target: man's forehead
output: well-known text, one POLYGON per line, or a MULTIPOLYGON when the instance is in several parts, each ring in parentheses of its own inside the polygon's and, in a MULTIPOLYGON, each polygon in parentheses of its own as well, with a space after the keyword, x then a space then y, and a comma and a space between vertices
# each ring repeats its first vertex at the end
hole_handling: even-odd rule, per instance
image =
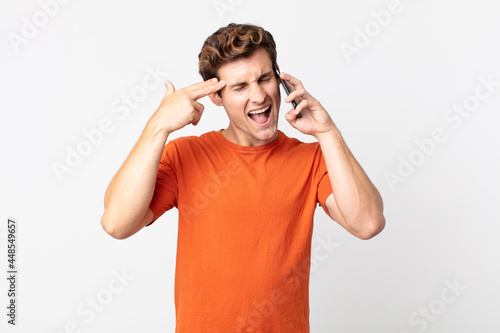
POLYGON ((259 68, 254 67, 250 66, 244 66, 225 71, 220 72, 221 79, 225 80, 229 85, 242 82, 247 82, 255 80, 267 75, 272 74, 273 70, 272 71, 272 66, 267 64, 263 64, 263 66, 259 68))
POLYGON ((218 72, 219 72, 220 78, 225 80, 227 82, 246 81, 253 78, 257 78, 272 71, 272 65, 270 57, 264 49, 258 49, 249 56, 235 59, 228 62, 221 66, 218 72))
POLYGON ((253 72, 250 71, 246 73, 236 74, 238 73, 230 73, 226 76, 222 76, 221 79, 225 80, 228 84, 228 86, 236 85, 242 83, 246 83, 251 82, 257 80, 266 76, 271 76, 273 72, 270 68, 269 70, 265 70, 253 72))

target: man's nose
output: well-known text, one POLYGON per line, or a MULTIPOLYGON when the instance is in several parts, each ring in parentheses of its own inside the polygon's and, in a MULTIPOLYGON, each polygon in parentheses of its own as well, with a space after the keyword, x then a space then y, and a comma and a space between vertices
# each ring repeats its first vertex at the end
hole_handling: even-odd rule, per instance
POLYGON ((265 100, 266 96, 266 94, 263 89, 259 83, 255 82, 255 83, 250 84, 250 100, 256 104, 261 103, 265 100))

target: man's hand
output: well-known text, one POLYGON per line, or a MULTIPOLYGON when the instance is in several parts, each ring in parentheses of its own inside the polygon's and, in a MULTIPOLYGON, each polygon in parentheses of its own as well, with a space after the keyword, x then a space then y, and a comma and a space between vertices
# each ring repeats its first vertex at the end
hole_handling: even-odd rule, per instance
POLYGON ((197 100, 221 89, 225 86, 225 81, 219 81, 216 77, 204 82, 200 82, 176 91, 174 85, 169 81, 165 81, 166 91, 158 109, 152 117, 150 121, 167 131, 167 133, 171 133, 189 124, 197 125, 201 117, 205 107, 200 103, 197 100))
POLYGON ((304 89, 302 82, 289 74, 281 73, 281 78, 291 86, 293 91, 290 94, 285 100, 285 102, 289 103, 293 100, 298 101, 297 107, 286 113, 285 118, 293 127, 303 133, 315 136, 326 133, 336 128, 335 124, 327 112, 319 102, 304 89), (301 118, 297 118, 297 117, 300 112, 302 116, 301 118))

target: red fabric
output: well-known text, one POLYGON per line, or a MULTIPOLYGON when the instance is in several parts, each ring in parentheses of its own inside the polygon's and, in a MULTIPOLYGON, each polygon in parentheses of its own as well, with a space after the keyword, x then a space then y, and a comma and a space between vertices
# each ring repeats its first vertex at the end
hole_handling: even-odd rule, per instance
POLYGON ((278 138, 266 145, 246 147, 233 144, 218 131, 207 133, 199 137, 185 137, 169 142, 165 148, 159 168, 154 196, 150 206, 156 219, 173 206, 179 208, 179 221, 175 286, 176 332, 309 332, 309 274, 313 215, 318 203, 323 205, 331 190, 319 143, 303 143, 280 132, 278 138))

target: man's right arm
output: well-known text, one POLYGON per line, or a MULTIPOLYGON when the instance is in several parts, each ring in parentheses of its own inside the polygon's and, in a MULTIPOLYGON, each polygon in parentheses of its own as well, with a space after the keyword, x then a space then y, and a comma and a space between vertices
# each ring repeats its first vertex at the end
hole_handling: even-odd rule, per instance
POLYGON ((181 89, 176 92, 174 86, 169 81, 165 82, 166 92, 158 109, 148 122, 140 138, 122 166, 111 181, 106 191, 104 200, 105 210, 101 220, 102 225, 106 232, 115 238, 120 239, 128 238, 153 220, 154 216, 149 206, 153 197, 158 169, 162 154, 169 134, 189 124, 197 125, 205 107, 196 100, 219 90, 225 85, 224 81, 213 79, 181 89))

